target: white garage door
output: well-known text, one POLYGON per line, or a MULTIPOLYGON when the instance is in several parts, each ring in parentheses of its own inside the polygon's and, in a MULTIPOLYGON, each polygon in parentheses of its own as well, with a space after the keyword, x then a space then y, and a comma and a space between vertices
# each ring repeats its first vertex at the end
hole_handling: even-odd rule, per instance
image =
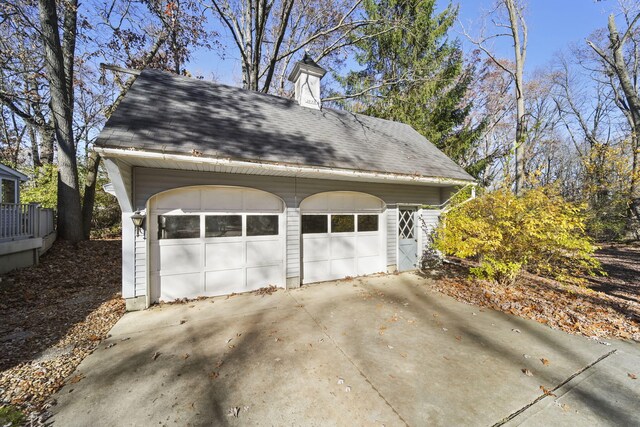
POLYGON ((315 195, 305 200, 301 205, 302 218, 303 268, 303 284, 382 272, 386 270, 385 231, 383 216, 384 206, 382 201, 372 196, 360 193, 348 192, 334 192, 315 195))
POLYGON ((250 291, 269 285, 284 286, 285 281, 284 258, 284 206, 280 199, 268 193, 251 189, 228 187, 194 187, 169 191, 154 197, 150 203, 151 214, 149 232, 151 255, 151 280, 154 299, 168 301, 180 298, 192 298, 250 291))

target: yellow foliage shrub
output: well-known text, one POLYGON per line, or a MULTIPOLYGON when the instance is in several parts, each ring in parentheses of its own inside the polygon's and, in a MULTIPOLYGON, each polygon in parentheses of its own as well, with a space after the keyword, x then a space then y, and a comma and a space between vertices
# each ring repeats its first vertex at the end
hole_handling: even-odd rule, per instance
POLYGON ((596 248, 585 233, 584 206, 569 203, 551 189, 532 189, 517 197, 506 189, 488 193, 452 209, 446 213, 439 227, 435 230, 434 243, 436 248, 446 254, 478 261, 480 265, 470 271, 475 277, 511 284, 523 270, 553 278, 562 282, 579 284, 584 282, 584 275, 594 275, 600 268, 599 262, 592 256, 596 248))

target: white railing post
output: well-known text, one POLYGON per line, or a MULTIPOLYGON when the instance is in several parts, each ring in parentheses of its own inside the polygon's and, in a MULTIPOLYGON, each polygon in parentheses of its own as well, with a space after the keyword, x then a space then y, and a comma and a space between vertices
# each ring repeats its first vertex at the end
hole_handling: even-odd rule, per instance
POLYGON ((50 225, 52 217, 52 213, 50 209, 42 209, 39 204, 16 204, 0 203, 0 240, 14 240, 35 237, 42 237, 53 231, 50 225), (44 220, 45 224, 41 224, 44 220))

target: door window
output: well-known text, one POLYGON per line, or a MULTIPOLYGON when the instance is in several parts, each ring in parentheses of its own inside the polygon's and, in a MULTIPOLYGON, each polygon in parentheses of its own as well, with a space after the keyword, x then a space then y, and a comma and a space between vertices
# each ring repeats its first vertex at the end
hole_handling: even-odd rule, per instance
POLYGON ((367 232, 378 231, 378 215, 358 215, 358 232, 367 232))
POLYGON ((413 239, 415 231, 414 222, 414 214, 415 210, 409 209, 399 209, 399 221, 398 225, 399 229, 399 235, 400 239, 413 239))
POLYGON ((200 237, 200 215, 160 215, 158 218, 158 239, 175 239, 196 238, 200 237))
POLYGON ((246 227, 247 231, 247 236, 257 236, 274 235, 278 235, 278 215, 248 215, 246 227))
POLYGON ((328 215, 302 215, 302 234, 309 234, 328 233, 328 215))
POLYGON ((355 229, 354 219, 354 215, 331 215, 331 233, 353 232, 355 229))
POLYGON ((227 237, 242 236, 242 215, 216 215, 214 216, 205 216, 205 237, 227 237))

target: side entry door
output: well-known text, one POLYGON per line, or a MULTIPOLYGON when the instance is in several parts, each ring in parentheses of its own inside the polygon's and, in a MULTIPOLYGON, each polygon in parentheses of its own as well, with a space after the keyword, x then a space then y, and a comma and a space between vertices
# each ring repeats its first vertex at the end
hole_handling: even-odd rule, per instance
POLYGON ((403 271, 415 269, 417 264, 417 209, 413 207, 399 207, 398 222, 398 270, 403 271))

